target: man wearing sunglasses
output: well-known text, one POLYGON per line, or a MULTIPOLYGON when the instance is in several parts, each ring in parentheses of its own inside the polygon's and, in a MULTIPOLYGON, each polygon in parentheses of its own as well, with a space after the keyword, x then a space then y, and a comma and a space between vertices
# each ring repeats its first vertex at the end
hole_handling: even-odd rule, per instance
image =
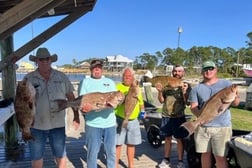
MULTIPOLYGON (((61 99, 74 100, 75 97, 73 92, 74 88, 72 84, 68 78, 65 74, 59 71, 52 68, 51 65, 52 63, 57 61, 57 54, 50 54, 47 48, 38 48, 36 55, 30 55, 29 59, 37 64, 37 69, 27 74, 24 78, 27 78, 29 82, 31 82, 34 87, 36 91, 36 111, 35 115, 34 124, 31 130, 32 135, 35 139, 28 142, 31 155, 32 164, 32 168, 43 168, 43 159, 47 141, 47 137, 49 139, 49 143, 58 168, 67 168, 66 144, 65 142, 66 138, 65 127, 65 110, 55 113, 52 112, 58 109, 58 107, 54 100, 61 99)), ((75 129, 78 129, 80 123, 78 110, 73 109, 74 117, 73 122, 75 129)))
MULTIPOLYGON (((216 168, 227 168, 228 166, 226 158, 227 150, 227 142, 231 139, 232 135, 231 118, 230 110, 228 108, 226 111, 211 121, 198 127, 195 131, 194 136, 196 148, 196 152, 201 153, 201 162, 202 168, 208 168, 212 167, 212 154, 213 152, 216 162, 216 168)), ((209 60, 210 61, 205 61, 202 65, 202 71, 201 73, 203 77, 203 81, 194 87, 191 92, 189 98, 191 105, 191 111, 195 116, 199 116, 200 109, 202 108, 204 104, 209 98, 222 89, 231 85, 231 81, 223 79, 219 79, 217 76, 217 67, 214 62, 209 60)), ((239 97, 238 95, 232 104, 236 106, 239 104, 239 97)))

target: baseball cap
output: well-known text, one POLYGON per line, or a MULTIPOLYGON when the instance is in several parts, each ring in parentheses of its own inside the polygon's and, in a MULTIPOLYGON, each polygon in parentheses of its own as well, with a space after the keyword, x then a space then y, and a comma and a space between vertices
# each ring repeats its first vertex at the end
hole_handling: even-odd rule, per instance
POLYGON ((94 59, 96 60, 92 60, 90 64, 90 67, 91 69, 98 65, 103 66, 103 61, 102 61, 98 59, 94 59))
POLYGON ((212 61, 205 61, 204 63, 203 61, 202 68, 202 69, 210 67, 216 67, 215 63, 212 61))

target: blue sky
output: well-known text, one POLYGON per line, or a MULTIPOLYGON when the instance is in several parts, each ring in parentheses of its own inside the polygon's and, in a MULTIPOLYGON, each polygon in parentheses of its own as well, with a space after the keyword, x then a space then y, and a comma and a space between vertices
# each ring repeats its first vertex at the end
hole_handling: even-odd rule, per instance
MULTIPOLYGON (((166 48, 177 48, 178 44, 178 27, 182 27, 183 31, 180 35, 180 47, 186 50, 194 46, 215 46, 221 48, 231 47, 236 49, 247 47, 245 41, 249 40, 245 34, 252 31, 252 0, 211 0, 207 1, 201 0, 138 0, 98 0, 93 10, 85 15, 40 46, 48 48, 52 54, 56 53, 59 57, 55 65, 71 64, 73 59, 79 61, 94 57, 99 58, 104 58, 110 55, 116 55, 121 54, 134 60, 136 56, 146 53, 154 54, 158 51, 162 51, 166 48)), ((18 31, 14 35, 14 48, 17 49, 55 23, 60 17, 38 19, 34 21, 18 31)), ((28 61, 28 56, 25 56, 21 61, 28 61)), ((31 53, 36 53, 36 50, 31 53)))

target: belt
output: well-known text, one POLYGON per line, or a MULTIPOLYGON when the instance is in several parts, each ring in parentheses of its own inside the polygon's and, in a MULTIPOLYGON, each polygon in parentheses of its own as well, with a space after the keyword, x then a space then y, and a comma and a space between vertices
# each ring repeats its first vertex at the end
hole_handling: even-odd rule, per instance
MULTIPOLYGON (((116 114, 116 117, 122 120, 126 119, 121 117, 122 116, 117 116, 116 114)), ((137 118, 133 119, 128 119, 128 121, 132 121, 136 119, 137 118)))

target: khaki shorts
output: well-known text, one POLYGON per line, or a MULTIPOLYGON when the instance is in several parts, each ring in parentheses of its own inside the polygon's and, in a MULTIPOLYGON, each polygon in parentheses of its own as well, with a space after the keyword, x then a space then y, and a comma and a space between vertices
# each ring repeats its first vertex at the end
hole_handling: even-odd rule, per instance
POLYGON ((201 153, 212 152, 214 155, 222 157, 226 156, 228 151, 228 140, 229 142, 232 136, 232 128, 230 127, 198 127, 195 132, 194 135, 196 150, 196 152, 201 153))

